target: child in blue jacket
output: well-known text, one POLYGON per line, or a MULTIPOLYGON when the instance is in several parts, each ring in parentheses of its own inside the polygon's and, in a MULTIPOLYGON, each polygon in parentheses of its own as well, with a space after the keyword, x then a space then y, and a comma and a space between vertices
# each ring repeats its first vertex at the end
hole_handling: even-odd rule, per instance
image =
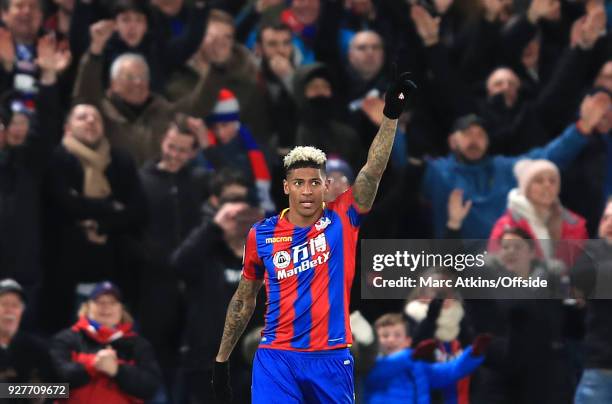
POLYGON ((478 336, 470 348, 469 346, 456 360, 443 363, 428 363, 418 359, 429 355, 436 345, 434 340, 423 341, 415 350, 409 348, 412 340, 407 336, 407 324, 401 314, 392 313, 383 315, 375 322, 375 326, 381 353, 377 359, 375 365, 365 378, 363 389, 364 403, 369 404, 384 404, 405 403, 430 404, 430 390, 447 386, 455 383, 462 378, 474 371, 484 360, 483 352, 490 341, 490 336, 478 336))

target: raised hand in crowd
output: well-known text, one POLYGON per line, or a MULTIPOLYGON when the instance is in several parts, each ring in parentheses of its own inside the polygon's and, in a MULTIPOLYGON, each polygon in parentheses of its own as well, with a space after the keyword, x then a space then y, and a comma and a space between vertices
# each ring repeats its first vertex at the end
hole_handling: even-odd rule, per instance
POLYGON ((559 0, 533 0, 530 5, 527 12, 527 17, 530 22, 534 24, 541 20, 558 21, 561 17, 561 5, 559 0))
POLYGON ((481 0, 481 4, 484 10, 484 17, 487 21, 492 23, 498 21, 504 23, 509 19, 511 14, 512 0, 481 0))
POLYGON ((209 145, 209 141, 208 137, 209 131, 202 118, 188 117, 186 122, 189 129, 193 131, 197 135, 199 147, 202 149, 206 149, 209 145))
POLYGON ((289 58, 282 56, 284 55, 275 54, 270 58, 269 63, 270 68, 275 75, 279 78, 283 79, 289 77, 294 72, 294 68, 289 58))
POLYGON ((238 223, 236 219, 241 214, 247 211, 249 208, 248 204, 244 202, 228 202, 223 205, 216 214, 213 220, 223 231, 227 235, 231 237, 237 234, 239 229, 238 223))
POLYGON ((449 197, 448 204, 448 218, 447 227, 453 230, 457 230, 461 229, 463 221, 468 214, 471 208, 472 204, 471 200, 463 201, 463 190, 458 188, 452 191, 449 197))
POLYGON ((591 135, 597 128, 597 132, 602 133, 607 133, 610 129, 612 122, 610 122, 610 111, 612 108, 612 101, 610 97, 607 93, 601 91, 591 95, 588 95, 584 98, 580 107, 580 117, 577 125, 579 130, 586 135, 591 135))
POLYGON ((423 42, 426 47, 432 46, 438 43, 439 39, 440 21, 440 17, 432 17, 425 8, 419 5, 413 5, 411 8, 411 17, 415 25, 417 31, 423 42))
POLYGON ((0 62, 6 72, 12 72, 15 59, 15 49, 12 35, 10 31, 4 27, 0 27, 0 62))
POLYGON ((434 0, 433 2, 436 10, 440 15, 444 15, 452 5, 454 2, 454 0, 434 0))
POLYGON ((90 26, 90 38, 91 36, 90 52, 95 55, 99 55, 102 53, 107 42, 110 38, 115 30, 115 20, 100 20, 90 26))
POLYGON ((255 3, 255 10, 259 13, 261 13, 268 9, 268 8, 276 6, 283 3, 283 0, 257 0, 255 3))
POLYGON ((62 72, 69 66, 71 59, 71 55, 70 50, 66 47, 60 46, 57 41, 54 34, 50 33, 40 38, 37 44, 37 56, 36 63, 42 72, 41 77, 41 82, 44 84, 53 84, 56 80, 57 74, 62 72))
POLYGON ((377 97, 368 97, 363 100, 361 107, 362 110, 374 125, 379 126, 382 124, 383 117, 384 101, 377 97))

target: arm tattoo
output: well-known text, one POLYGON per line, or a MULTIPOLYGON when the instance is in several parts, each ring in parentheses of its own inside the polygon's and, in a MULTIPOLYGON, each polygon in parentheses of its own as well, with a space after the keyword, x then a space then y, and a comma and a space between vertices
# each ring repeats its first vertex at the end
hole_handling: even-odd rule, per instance
POLYGON ((390 156, 397 127, 397 120, 391 120, 385 117, 369 149, 367 161, 357 176, 353 189, 355 201, 360 209, 365 210, 369 210, 372 206, 381 179, 387 164, 390 156))
POLYGON ((217 356, 217 361, 226 361, 229 357, 237 342, 242 334, 252 315, 255 308, 257 294, 262 285, 262 281, 251 281, 241 278, 239 285, 228 306, 223 334, 220 347, 217 356))

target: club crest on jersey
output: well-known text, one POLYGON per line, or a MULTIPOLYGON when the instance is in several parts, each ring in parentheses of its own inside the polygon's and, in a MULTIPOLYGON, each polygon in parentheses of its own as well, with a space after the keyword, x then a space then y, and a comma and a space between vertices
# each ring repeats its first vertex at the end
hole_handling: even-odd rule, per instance
POLYGON ((315 229, 318 231, 325 229, 330 223, 331 225, 331 219, 327 217, 323 216, 325 217, 321 217, 315 224, 315 229))
POLYGON ((281 269, 288 267, 291 262, 291 258, 289 253, 286 251, 279 251, 273 255, 273 263, 276 268, 281 269))

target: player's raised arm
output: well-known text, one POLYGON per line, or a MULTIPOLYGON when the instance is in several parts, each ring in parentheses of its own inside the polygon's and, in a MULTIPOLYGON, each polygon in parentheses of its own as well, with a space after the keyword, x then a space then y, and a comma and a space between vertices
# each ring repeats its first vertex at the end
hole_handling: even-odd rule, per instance
POLYGON ((385 104, 383 112, 384 117, 381 125, 370 147, 368 154, 367 162, 360 171, 354 183, 353 190, 355 201, 360 210, 365 211, 370 209, 374 201, 379 184, 389 159, 391 152, 397 127, 398 119, 407 102, 409 94, 417 87, 409 78, 409 73, 402 73, 389 87, 385 96, 385 104))
POLYGON ((216 359, 213 380, 213 386, 217 399, 225 400, 229 400, 231 395, 231 391, 229 387, 229 364, 228 359, 236 344, 253 314, 256 304, 256 297, 263 283, 263 280, 250 280, 242 276, 236 291, 233 296, 228 306, 222 339, 216 359))

